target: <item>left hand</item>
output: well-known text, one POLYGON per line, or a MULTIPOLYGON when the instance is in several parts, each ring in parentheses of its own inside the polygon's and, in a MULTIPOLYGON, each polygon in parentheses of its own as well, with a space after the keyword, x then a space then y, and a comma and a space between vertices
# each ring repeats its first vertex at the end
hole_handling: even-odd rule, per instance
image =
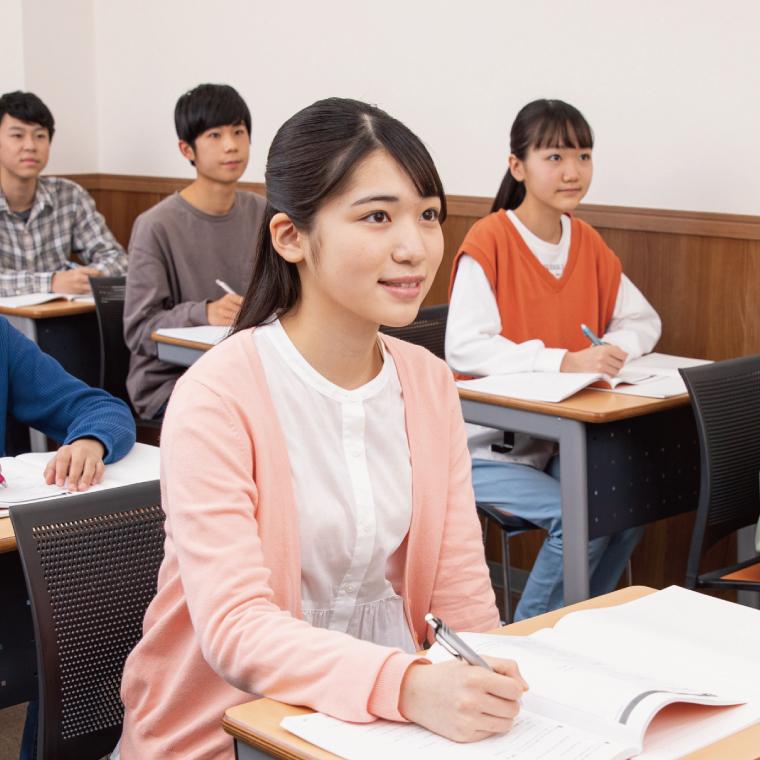
POLYGON ((43 476, 47 484, 55 484, 60 487, 66 486, 72 492, 87 490, 90 486, 99 483, 102 479, 104 472, 103 457, 105 453, 105 447, 98 440, 90 438, 82 438, 71 443, 60 447, 53 458, 47 464, 43 476))

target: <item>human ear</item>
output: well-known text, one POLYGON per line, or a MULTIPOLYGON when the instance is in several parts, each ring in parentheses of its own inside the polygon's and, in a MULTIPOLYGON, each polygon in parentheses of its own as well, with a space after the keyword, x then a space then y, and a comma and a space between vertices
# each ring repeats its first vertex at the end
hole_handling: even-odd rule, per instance
POLYGON ((178 145, 179 149, 183 157, 192 163, 195 161, 195 151, 191 145, 187 141, 179 140, 178 145))
POLYGON ((272 218, 269 225, 271 241, 274 248, 283 259, 290 263, 299 263, 305 259, 305 247, 306 239, 296 227, 288 215, 282 212, 277 212, 272 218))
POLYGON ((520 182, 524 181, 525 175, 524 164, 515 154, 510 154, 508 158, 508 164, 509 170, 512 176, 516 181, 520 182))

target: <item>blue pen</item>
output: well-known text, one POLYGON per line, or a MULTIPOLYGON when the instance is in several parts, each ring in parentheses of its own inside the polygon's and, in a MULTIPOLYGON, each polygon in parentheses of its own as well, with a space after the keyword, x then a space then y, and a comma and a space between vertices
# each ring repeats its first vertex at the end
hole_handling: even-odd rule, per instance
POLYGON ((584 335, 590 340, 593 345, 597 346, 604 345, 604 342, 585 324, 581 323, 580 328, 584 335))
POLYGON ((78 268, 80 265, 72 261, 66 261, 65 264, 66 269, 72 270, 78 268))

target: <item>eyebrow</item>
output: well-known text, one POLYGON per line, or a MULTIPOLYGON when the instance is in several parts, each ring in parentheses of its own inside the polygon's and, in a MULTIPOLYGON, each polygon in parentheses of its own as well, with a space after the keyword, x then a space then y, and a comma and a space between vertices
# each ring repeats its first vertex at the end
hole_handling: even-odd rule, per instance
POLYGON ((363 205, 368 203, 379 202, 396 203, 400 200, 398 196, 388 195, 376 195, 372 196, 369 196, 359 199, 351 204, 353 206, 363 205))

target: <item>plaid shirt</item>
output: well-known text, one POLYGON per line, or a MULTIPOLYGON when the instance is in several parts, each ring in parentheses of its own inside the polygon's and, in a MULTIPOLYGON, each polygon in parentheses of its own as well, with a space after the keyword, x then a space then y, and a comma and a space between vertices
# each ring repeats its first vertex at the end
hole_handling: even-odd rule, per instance
POLYGON ((52 177, 39 177, 35 199, 27 222, 11 211, 5 197, 0 189, 0 297, 35 292, 50 292, 54 272, 65 270, 72 253, 78 254, 86 264, 98 269, 105 275, 115 276, 125 274, 127 267, 126 254, 107 227, 101 214, 96 211, 94 201, 82 187, 68 180, 52 177))

